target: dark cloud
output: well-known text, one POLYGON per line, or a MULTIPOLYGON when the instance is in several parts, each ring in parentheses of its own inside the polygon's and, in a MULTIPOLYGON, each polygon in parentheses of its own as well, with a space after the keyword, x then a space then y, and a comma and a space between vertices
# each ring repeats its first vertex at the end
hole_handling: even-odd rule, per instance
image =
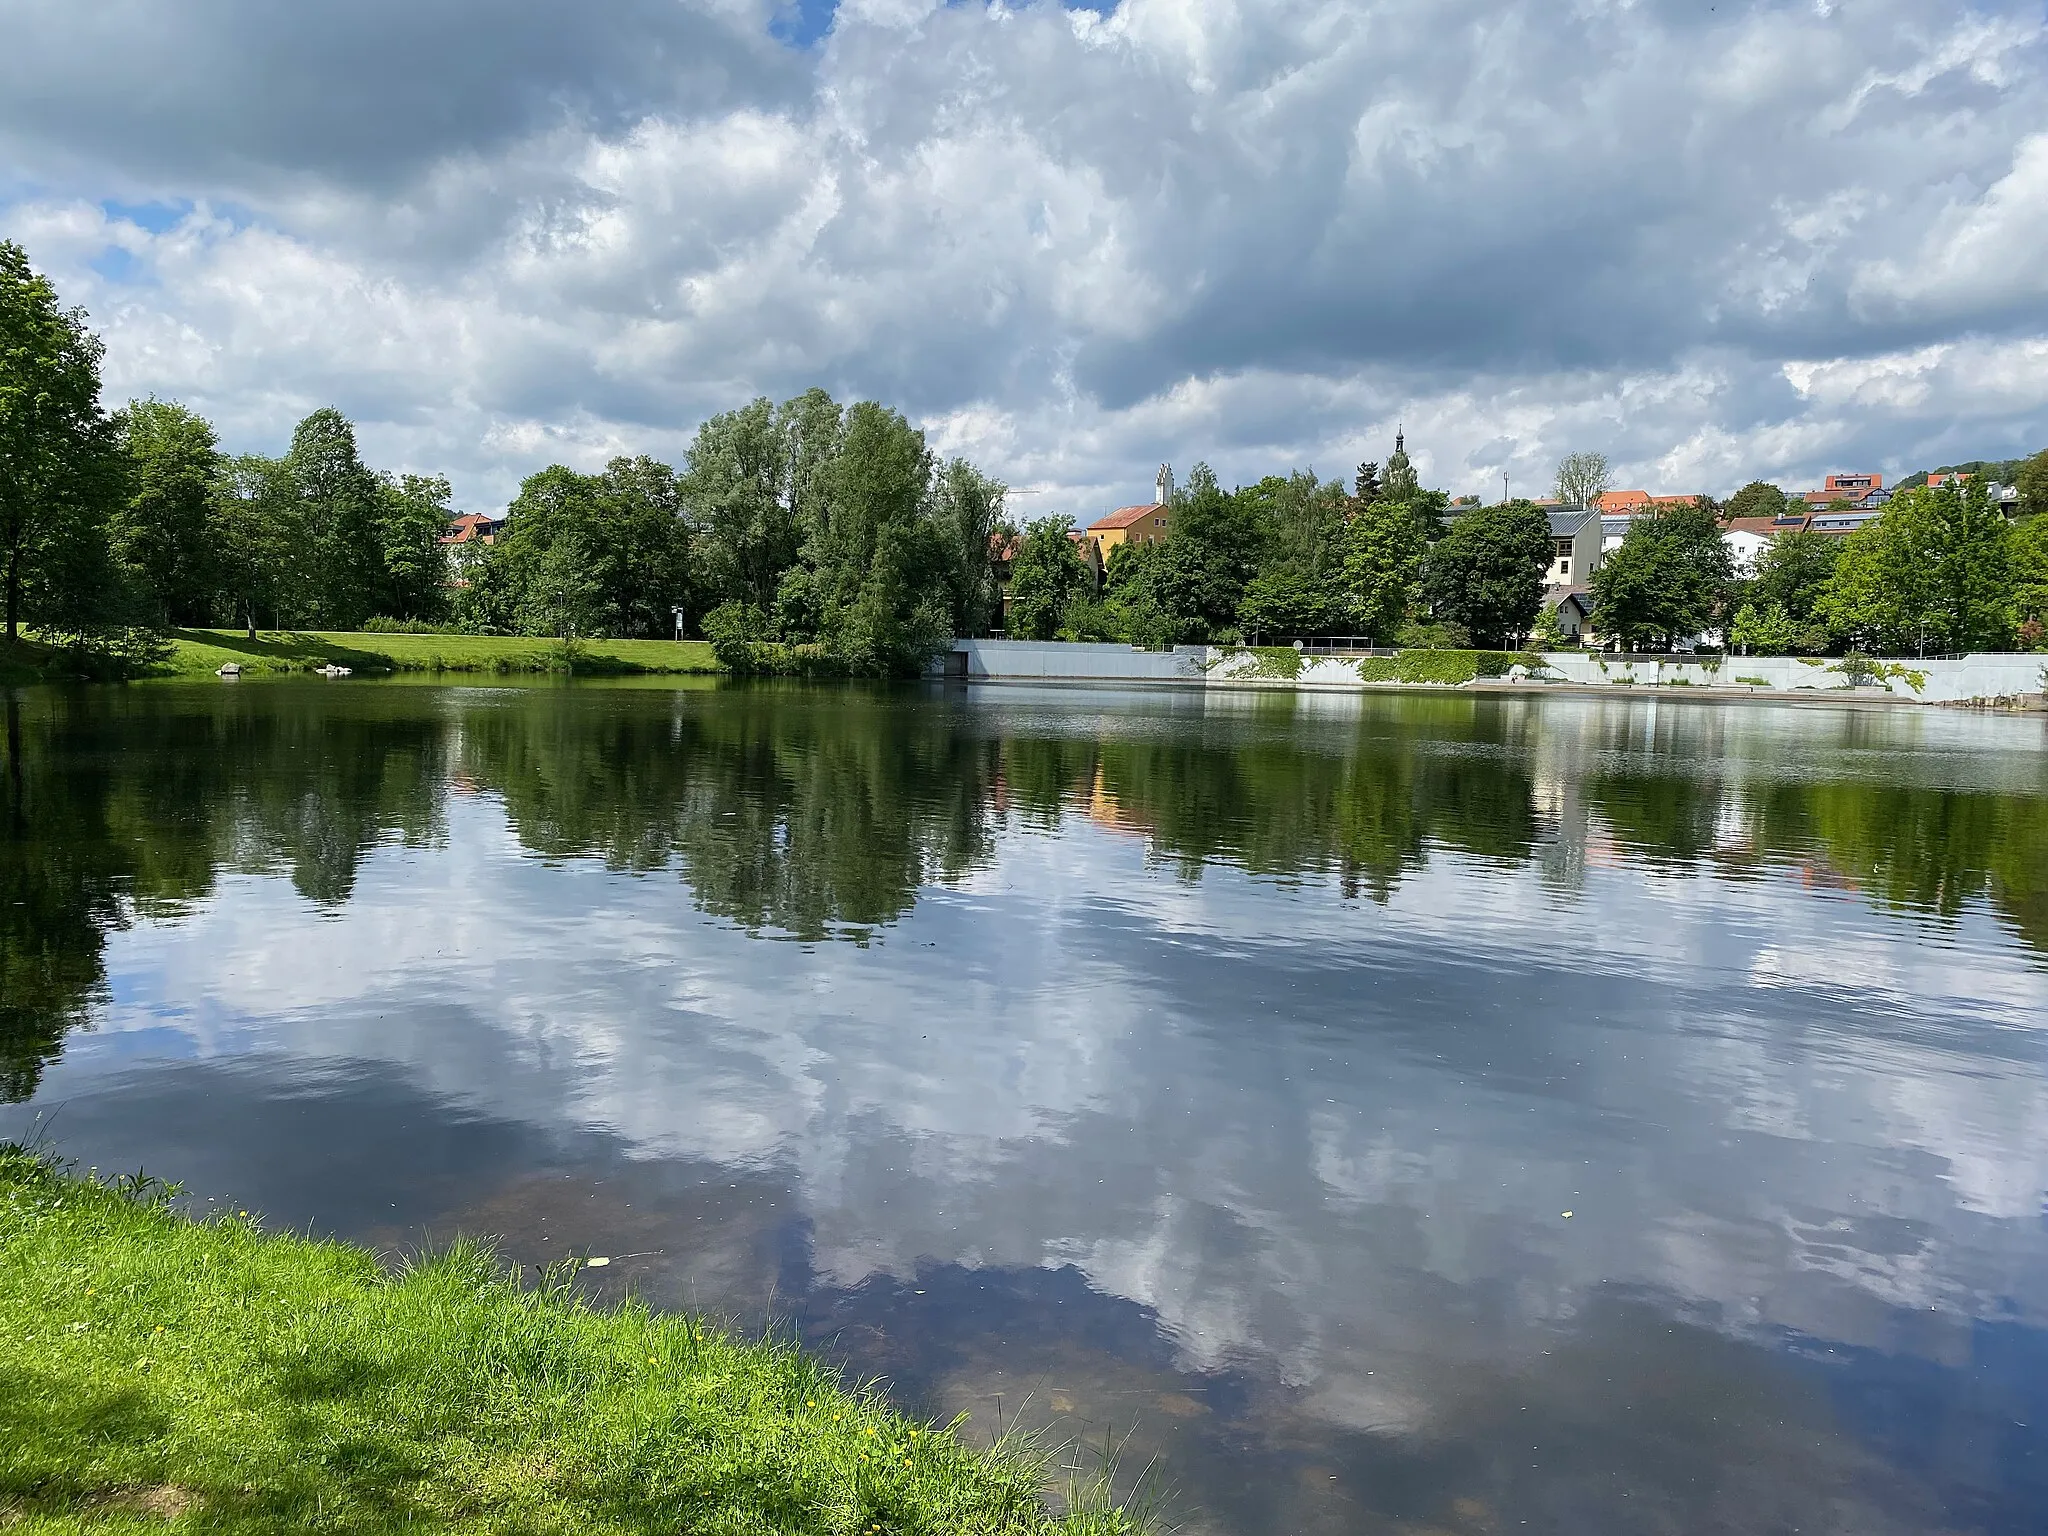
POLYGON ((98 0, 7 0, 0 10, 8 43, 0 52, 0 132, 54 161, 96 163, 137 180, 175 178, 277 185, 282 176, 307 175, 384 189, 451 155, 486 155, 523 136, 564 121, 609 134, 650 113, 704 114, 751 102, 793 99, 804 90, 802 67, 768 36, 766 6, 719 6, 679 0, 371 0, 290 4, 267 0, 98 0))

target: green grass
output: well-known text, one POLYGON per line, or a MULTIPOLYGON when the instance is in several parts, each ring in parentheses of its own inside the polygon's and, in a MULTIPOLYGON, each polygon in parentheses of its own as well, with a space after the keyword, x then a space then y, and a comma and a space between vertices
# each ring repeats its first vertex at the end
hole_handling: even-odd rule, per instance
POLYGON ((365 632, 262 632, 252 641, 242 631, 180 629, 171 633, 172 654, 151 670, 154 676, 211 677, 225 662, 239 662, 247 675, 302 672, 333 663, 361 672, 493 673, 706 674, 720 671, 707 642, 658 640, 594 640, 579 642, 571 658, 558 641, 526 637, 365 632))
POLYGON ((892 1411, 874 1389, 846 1388, 827 1367, 785 1342, 747 1342, 689 1317, 585 1304, 573 1262, 526 1288, 481 1246, 467 1243, 392 1270, 363 1248, 269 1233, 244 1212, 196 1222, 164 1203, 162 1186, 70 1178, 44 1158, 0 1144, 0 1527, 10 1531, 453 1532, 855 1536, 1109 1536, 1137 1529, 1132 1517, 1078 1491, 1057 1517, 1042 1498, 1048 1458, 1021 1442, 984 1450, 892 1411))

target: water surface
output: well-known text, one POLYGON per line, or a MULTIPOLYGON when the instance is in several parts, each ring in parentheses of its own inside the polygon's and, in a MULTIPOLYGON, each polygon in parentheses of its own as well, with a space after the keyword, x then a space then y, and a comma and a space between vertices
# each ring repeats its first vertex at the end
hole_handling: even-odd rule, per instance
POLYGON ((520 1263, 577 1251, 615 1256, 600 1284, 794 1329, 916 1408, 1124 1442, 1126 1472, 1155 1459, 1185 1530, 1222 1533, 2041 1532, 2048 1510, 2048 736, 2040 719, 1603 699, 616 686, 460 688, 352 683, 18 693, 8 701, 0 930, 0 1134, 41 1134, 87 1165, 146 1168, 278 1221, 401 1248, 456 1231, 497 1233, 520 1263))

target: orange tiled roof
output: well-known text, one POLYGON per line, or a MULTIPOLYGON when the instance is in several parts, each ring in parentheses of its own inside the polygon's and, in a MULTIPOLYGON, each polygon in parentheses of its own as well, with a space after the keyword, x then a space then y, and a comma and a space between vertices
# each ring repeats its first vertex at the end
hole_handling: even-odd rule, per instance
POLYGON ((469 542, 490 537, 495 527, 494 520, 480 514, 465 514, 450 520, 448 526, 450 531, 442 536, 440 542, 446 544, 469 542))
POLYGON ((1103 531, 1130 528, 1148 516, 1163 512, 1165 507, 1155 503, 1120 508, 1090 524, 1088 531, 1103 531))

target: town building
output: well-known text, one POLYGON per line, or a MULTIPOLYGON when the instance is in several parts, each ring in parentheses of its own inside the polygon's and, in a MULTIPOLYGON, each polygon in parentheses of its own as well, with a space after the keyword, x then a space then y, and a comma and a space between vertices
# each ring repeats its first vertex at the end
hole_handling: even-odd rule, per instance
POLYGON ((1601 558, 1603 541, 1603 519, 1597 511, 1581 507, 1548 506, 1546 510, 1553 542, 1553 558, 1545 573, 1545 588, 1583 587, 1589 582, 1601 558))
POLYGON ((1843 505, 1852 510, 1872 510, 1883 507, 1893 493, 1884 486, 1883 476, 1875 473, 1844 473, 1826 475, 1822 488, 1801 493, 1799 499, 1810 509, 1841 509, 1843 505))
POLYGON ((449 520, 446 531, 438 541, 445 546, 469 544, 492 545, 502 525, 503 519, 494 520, 484 514, 461 514, 449 520))
POLYGON ((1155 499, 1150 503, 1121 507, 1088 525, 1084 536, 1095 545, 1098 557, 1105 565, 1114 549, 1123 544, 1151 544, 1164 540, 1169 530, 1173 479, 1170 465, 1161 464, 1155 483, 1155 499))

